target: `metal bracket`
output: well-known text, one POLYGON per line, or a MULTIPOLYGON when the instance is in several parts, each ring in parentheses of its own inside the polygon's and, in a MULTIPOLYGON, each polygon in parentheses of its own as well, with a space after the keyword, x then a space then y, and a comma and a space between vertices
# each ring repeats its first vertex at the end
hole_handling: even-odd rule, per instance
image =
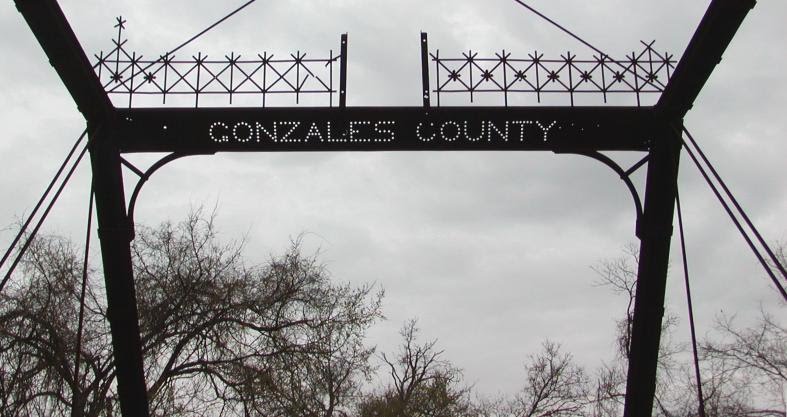
POLYGON ((132 193, 127 210, 127 215, 130 232, 130 240, 135 239, 134 220, 134 212, 137 200, 143 186, 154 173, 165 165, 173 161, 187 156, 198 155, 203 155, 196 153, 190 153, 174 152, 165 156, 153 164, 144 172, 132 164, 121 156, 121 163, 140 177, 132 193))
POLYGON ((607 156, 597 151, 570 151, 565 153, 586 156, 601 162, 616 172, 627 187, 634 201, 636 213, 636 222, 637 234, 639 237, 639 227, 643 212, 642 201, 636 188, 630 178, 630 176, 646 163, 650 158, 650 154, 647 155, 628 169, 624 170, 620 165, 607 156))

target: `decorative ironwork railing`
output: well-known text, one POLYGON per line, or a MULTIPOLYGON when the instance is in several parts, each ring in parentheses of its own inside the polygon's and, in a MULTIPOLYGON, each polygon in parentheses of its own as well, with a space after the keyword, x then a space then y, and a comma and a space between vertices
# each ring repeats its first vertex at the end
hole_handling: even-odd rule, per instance
MULTIPOLYGON (((332 49, 327 58, 313 58, 299 51, 282 58, 266 52, 249 58, 232 53, 219 59, 211 59, 201 53, 180 60, 171 52, 149 60, 126 49, 127 40, 124 35, 126 21, 119 17, 115 26, 117 33, 113 49, 96 55, 95 72, 109 96, 126 96, 128 108, 133 106, 135 97, 160 97, 161 104, 167 104, 167 99, 178 98, 178 105, 187 102, 199 107, 201 98, 216 97, 232 106, 234 99, 242 97, 244 104, 267 106, 270 96, 292 96, 297 105, 305 95, 327 96, 327 106, 334 106, 337 94, 339 107, 346 103, 346 72, 347 36, 342 34, 339 53, 335 57, 332 49), (338 87, 333 80, 338 76, 338 87), (338 60, 339 68, 334 68, 338 60)), ((579 59, 569 51, 558 59, 548 58, 536 51, 523 58, 514 57, 503 49, 492 57, 479 56, 478 52, 469 51, 458 57, 440 57, 440 51, 428 52, 427 33, 421 33, 421 45, 424 105, 430 106, 431 93, 435 93, 438 107, 441 103, 441 95, 467 95, 471 104, 480 96, 500 96, 503 105, 521 104, 523 94, 533 95, 539 104, 549 95, 568 95, 568 104, 573 106, 580 95, 599 95, 605 104, 611 96, 632 97, 638 106, 642 105, 642 96, 662 93, 676 64, 672 54, 658 52, 653 48, 654 42, 642 42, 643 49, 639 53, 633 52, 623 60, 615 60, 606 55, 593 55, 591 59, 579 59), (434 64, 434 85, 430 84, 429 60, 434 64)))
POLYGON ((155 59, 148 59, 126 49, 127 39, 123 37, 126 21, 119 17, 115 26, 118 30, 113 49, 107 53, 101 52, 95 56, 94 70, 105 90, 111 96, 127 96, 129 109, 134 103, 133 98, 141 96, 159 96, 162 104, 167 104, 168 98, 187 97, 193 98, 193 106, 199 107, 201 98, 208 96, 228 96, 228 104, 233 104, 233 98, 254 98, 259 105, 265 107, 271 95, 293 95, 295 104, 299 104, 303 95, 327 95, 327 105, 334 106, 334 95, 339 94, 339 104, 343 106, 346 75, 344 59, 346 55, 347 37, 342 34, 340 52, 336 57, 332 49, 328 58, 312 58, 299 51, 286 57, 279 57, 266 52, 249 58, 232 53, 219 59, 211 59, 201 53, 188 59, 179 59, 174 55, 167 53, 155 59), (340 77, 338 90, 334 82, 335 75, 340 77), (338 69, 334 67, 338 60, 341 64, 338 69))
MULTIPOLYGON (((628 54, 625 60, 615 60, 606 55, 595 55, 590 59, 581 59, 569 52, 557 59, 545 58, 543 53, 534 52, 523 58, 516 58, 504 50, 491 57, 481 57, 477 52, 469 51, 458 57, 441 57, 439 50, 429 54, 429 59, 434 65, 435 85, 427 87, 436 95, 438 107, 442 94, 467 94, 471 103, 480 95, 496 94, 501 96, 504 105, 508 106, 510 96, 521 93, 534 95, 539 104, 547 94, 568 94, 570 105, 574 106, 576 96, 584 94, 598 94, 606 104, 610 95, 622 94, 636 99, 637 106, 642 105, 642 95, 662 93, 676 64, 671 54, 657 52, 653 47, 654 42, 642 42, 643 48, 641 52, 628 54)), ((427 53, 426 34, 422 34, 422 49, 422 55, 427 53)), ((424 72, 426 90, 429 76, 425 67, 424 72)), ((422 65, 428 64, 426 57, 422 56, 422 65)), ((425 90, 425 101, 429 99, 425 90)))

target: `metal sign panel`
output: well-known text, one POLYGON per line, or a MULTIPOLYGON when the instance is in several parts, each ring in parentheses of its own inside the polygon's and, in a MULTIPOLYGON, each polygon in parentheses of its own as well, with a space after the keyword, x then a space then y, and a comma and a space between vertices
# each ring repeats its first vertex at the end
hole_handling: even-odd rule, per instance
POLYGON ((362 107, 358 108, 240 108, 156 109, 132 109, 120 111, 122 124, 117 131, 121 152, 169 152, 196 153, 260 151, 385 151, 461 150, 543 150, 559 152, 586 150, 647 150, 652 139, 653 116, 651 108, 555 108, 545 107, 523 108, 446 107, 438 108, 406 107, 362 107))

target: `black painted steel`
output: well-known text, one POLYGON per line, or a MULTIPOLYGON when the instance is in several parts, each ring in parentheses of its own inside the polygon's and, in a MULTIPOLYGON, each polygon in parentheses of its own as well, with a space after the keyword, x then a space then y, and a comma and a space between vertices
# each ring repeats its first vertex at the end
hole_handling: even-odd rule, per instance
MULTIPOLYGON (((637 106, 642 105, 642 99, 648 95, 656 97, 664 90, 674 69, 675 62, 671 54, 654 49, 655 41, 647 42, 641 41, 640 51, 626 55, 625 59, 615 59, 603 54, 581 59, 570 51, 552 59, 537 51, 530 53, 525 57, 514 56, 505 50, 497 52, 492 56, 484 56, 472 50, 463 53, 459 56, 440 56, 439 50, 429 55, 435 64, 436 85, 433 90, 439 102, 442 94, 465 95, 471 103, 482 95, 490 95, 502 100, 502 104, 507 106, 515 95, 527 95, 535 97, 534 101, 540 103, 549 96, 567 97, 566 105, 574 106, 580 96, 594 95, 600 97, 599 103, 607 103, 614 95, 618 99, 627 99, 637 106)), ((422 63, 423 68, 428 68, 428 64, 422 63)))
POLYGON ((135 235, 134 226, 134 214, 137 201, 143 186, 156 171, 165 165, 173 161, 187 156, 191 156, 193 154, 177 153, 171 153, 162 158, 149 167, 146 171, 142 172, 136 169, 133 169, 140 177, 131 195, 128 206, 128 219, 131 229, 131 239, 133 239, 135 235))
POLYGON ((628 371, 624 417, 650 416, 652 412, 664 305, 665 289, 672 229, 672 224, 677 186, 678 163, 680 152, 680 139, 666 125, 659 129, 659 136, 651 150, 648 166, 643 214, 637 227, 640 240, 639 260, 628 371))
POLYGON ((427 108, 430 107, 430 92, 429 63, 428 40, 428 34, 424 32, 421 32, 420 37, 422 76, 422 91, 423 107, 427 108))
POLYGON ((98 224, 98 234, 100 239, 108 306, 107 315, 110 324, 119 398, 122 415, 128 417, 148 417, 149 411, 142 356, 130 246, 132 228, 126 213, 120 157, 112 134, 118 130, 110 128, 102 128, 91 133, 91 147, 90 151, 98 224))
POLYGON ((638 192, 634 184, 631 180, 630 175, 645 162, 647 158, 645 158, 628 170, 624 170, 613 160, 607 156, 597 151, 590 151, 586 152, 570 152, 575 154, 585 156, 597 160, 610 168, 617 173, 626 186, 630 193, 634 202, 636 214, 636 223, 640 225, 640 220, 642 216, 642 203, 638 192))
POLYGON ((657 106, 666 119, 682 119, 691 108, 695 100, 716 66, 720 63, 724 52, 748 13, 756 4, 756 0, 713 0, 709 6, 674 72, 669 84, 659 99, 657 106))
POLYGON ((23 16, 45 52, 50 63, 58 74, 74 100, 80 112, 89 120, 96 120, 106 117, 111 114, 113 106, 93 73, 90 64, 75 35, 58 4, 56 0, 15 0, 16 7, 23 16))
POLYGON ((242 109, 236 108, 164 109, 126 109, 118 111, 122 119, 118 139, 121 152, 175 152, 198 153, 227 152, 326 151, 514 150, 574 151, 589 150, 619 150, 646 151, 653 137, 655 123, 652 108, 584 108, 544 107, 526 108, 446 107, 425 109, 420 107, 350 107, 345 109, 332 108, 294 108, 242 109))
POLYGON ((96 127, 111 121, 114 116, 114 109, 94 74, 89 62, 80 46, 61 9, 55 0, 16 0, 16 5, 40 43, 44 51, 88 123, 90 134, 90 151, 93 170, 95 197, 107 297, 109 319, 113 345, 113 357, 117 374, 117 384, 122 414, 127 417, 148 417, 149 411, 142 359, 135 293, 129 246, 130 228, 126 217, 119 157, 116 143, 106 128, 100 136, 96 134, 96 127))
POLYGON ((348 46, 348 34, 342 34, 340 40, 340 77, 339 100, 339 107, 343 108, 346 107, 347 79, 347 66, 348 58, 347 60, 348 46))
POLYGON ((664 122, 657 145, 652 150, 648 170, 643 220, 637 229, 641 240, 639 265, 629 365, 624 417, 648 416, 652 414, 665 286, 676 189, 676 179, 680 145, 680 136, 669 126, 673 124, 682 126, 682 119, 690 108, 747 14, 756 2, 752 0, 712 0, 692 39, 656 107, 664 122))
POLYGON ((345 93, 339 94, 341 103, 346 92, 346 64, 343 58, 347 48, 347 35, 342 35, 340 43, 341 55, 335 57, 332 50, 328 57, 321 58, 299 51, 291 53, 287 56, 280 56, 267 52, 253 54, 248 56, 232 53, 215 58, 201 53, 188 57, 179 57, 170 51, 151 60, 129 49, 125 33, 127 22, 120 16, 116 21, 117 34, 109 51, 96 54, 93 69, 101 85, 108 95, 122 98, 126 107, 156 104, 186 107, 198 107, 208 99, 210 104, 232 105, 239 100, 250 106, 252 101, 264 108, 272 97, 290 96, 297 105, 304 96, 328 97, 325 103, 332 107, 337 92, 334 86, 334 67, 340 59, 340 82, 345 93))

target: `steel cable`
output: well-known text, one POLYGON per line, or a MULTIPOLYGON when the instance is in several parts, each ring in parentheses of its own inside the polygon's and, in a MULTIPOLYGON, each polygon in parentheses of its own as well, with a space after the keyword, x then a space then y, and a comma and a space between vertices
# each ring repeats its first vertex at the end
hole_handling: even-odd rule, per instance
POLYGON ((787 271, 766 242, 730 190, 708 159, 687 128, 683 127, 683 132, 685 132, 694 148, 696 149, 697 153, 710 170, 714 177, 721 186, 727 197, 732 203, 749 228, 754 234, 760 244, 767 252, 771 261, 781 273, 784 278, 787 279, 787 271))
POLYGON ((256 1, 257 0, 250 0, 248 1, 229 13, 206 28, 171 50, 152 62, 142 69, 143 73, 156 64, 161 62, 161 60, 173 54, 189 44, 228 19, 241 11, 256 1))
MULTIPOLYGON (((728 203, 724 199, 717 187, 713 182, 703 166, 700 163, 698 159, 685 140, 681 139, 684 145, 684 148, 717 198, 740 233, 762 266, 765 270, 784 299, 787 300, 787 291, 778 279, 771 268, 754 243, 744 229, 740 222, 734 214, 728 203)), ((677 128, 675 133, 680 134, 677 128)), ((761 242, 766 248, 767 244, 761 242)))
POLYGON ((571 31, 550 18, 522 1, 523 0, 512 0, 519 4, 538 16, 550 23, 562 31, 593 50, 601 55, 605 56, 609 56, 602 51, 571 31))
POLYGON ((9 279, 42 225, 65 187, 88 149, 88 145, 86 143, 78 156, 52 198, 41 217, 32 231, 27 237, 25 242, 7 271, 4 277, 0 283, 0 291, 1 293, 9 279))
MULTIPOLYGON (((682 127, 700 157, 710 170, 713 176, 720 185, 724 192, 746 224, 754 234, 757 240, 767 253, 770 260, 781 273, 783 277, 787 280, 787 271, 758 231, 718 173, 702 151, 686 127, 682 127)), ((718 191, 700 165, 698 161, 686 146, 687 150, 720 201, 723 205, 743 236, 762 264, 768 274, 777 286, 783 297, 787 300, 787 293, 763 258, 741 226, 718 191)), ((609 56, 576 34, 521 0, 512 0, 556 27, 570 36, 603 56, 609 56)), ((616 61, 615 62, 627 70, 629 69, 616 61)))
POLYGON ((78 138, 57 171, 31 213, 22 226, 0 261, 0 268, 1 270, 8 258, 25 232, 54 185, 57 181, 79 145, 87 133, 87 128, 78 138))
MULTIPOLYGON (((599 59, 609 58, 610 56, 581 37, 542 13, 527 4, 521 0, 512 0, 551 24, 600 55, 599 59)), ((616 60, 608 61, 614 63, 623 69, 624 71, 632 73, 638 79, 649 82, 647 78, 642 76, 616 60)))
POLYGON ((76 416, 81 415, 77 407, 81 405, 81 397, 79 402, 76 397, 81 395, 81 389, 79 386, 79 372, 81 353, 84 318, 86 289, 87 289, 88 264, 91 236, 93 207, 94 201, 94 193, 92 183, 91 184, 89 199, 83 263, 81 288, 79 299, 78 325, 76 339, 74 372, 73 377, 75 387, 74 394, 74 401, 72 401, 72 415, 76 416))
POLYGON ((686 246, 682 212, 679 194, 676 190, 676 203, 679 231, 681 243, 681 249, 686 296, 692 345, 695 375, 697 383, 698 409, 700 417, 706 417, 703 391, 702 390, 702 383, 696 337, 695 323, 690 285, 686 246))
MULTIPOLYGON (((67 157, 35 207, 32 213, 24 224, 8 249, 0 262, 0 269, 4 264, 26 231, 28 226, 59 177, 81 141, 87 133, 86 129, 74 145, 67 157)), ((0 292, 4 288, 12 273, 43 222, 51 209, 74 170, 86 152, 87 148, 86 146, 80 154, 76 162, 69 172, 66 178, 51 201, 42 217, 16 257, 0 284, 0 292)), ((170 51, 166 55, 171 55, 189 44, 255 2, 257 0, 249 0, 209 26, 176 47, 170 51)), ((162 58, 147 66, 149 67, 162 58)))
POLYGON ((256 1, 257 0, 250 0, 245 3, 220 19, 208 27, 181 44, 169 52, 168 51, 168 55, 173 54, 187 45, 222 23, 234 15, 238 13, 256 1))

